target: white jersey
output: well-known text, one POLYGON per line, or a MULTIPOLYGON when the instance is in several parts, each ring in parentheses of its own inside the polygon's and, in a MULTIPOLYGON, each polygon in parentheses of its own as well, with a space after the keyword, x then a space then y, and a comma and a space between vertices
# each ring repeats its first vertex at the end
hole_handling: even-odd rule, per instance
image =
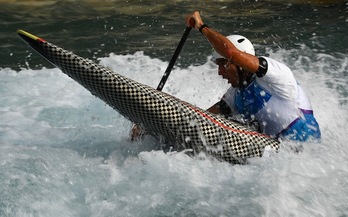
POLYGON ((244 89, 229 88, 228 90, 222 98, 232 110, 232 115, 242 114, 246 120, 257 120, 263 133, 270 135, 277 136, 292 125, 296 120, 303 119, 304 114, 313 114, 311 105, 304 92, 297 82, 291 70, 285 65, 270 58, 262 57, 267 61, 268 65, 266 74, 262 77, 257 77, 244 89))

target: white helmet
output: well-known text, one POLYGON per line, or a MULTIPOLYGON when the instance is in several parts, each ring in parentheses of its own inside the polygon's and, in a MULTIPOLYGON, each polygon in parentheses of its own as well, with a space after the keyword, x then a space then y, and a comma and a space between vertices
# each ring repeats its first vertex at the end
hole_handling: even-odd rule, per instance
MULTIPOLYGON (((252 44, 246 37, 239 35, 232 35, 225 37, 228 39, 233 43, 236 48, 243 52, 245 52, 252 55, 255 55, 255 50, 252 44)), ((214 61, 219 58, 225 58, 223 57, 215 51, 214 51, 212 55, 212 60, 214 61)))

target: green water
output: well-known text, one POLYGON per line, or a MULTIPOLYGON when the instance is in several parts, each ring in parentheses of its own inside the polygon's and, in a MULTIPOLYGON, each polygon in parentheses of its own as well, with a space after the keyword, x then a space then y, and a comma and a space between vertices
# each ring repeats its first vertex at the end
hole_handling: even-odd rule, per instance
MULTIPOLYGON (((15 32, 19 28, 30 32, 85 57, 96 58, 105 56, 112 52, 119 54, 133 53, 137 51, 143 51, 148 55, 167 61, 169 60, 185 28, 184 18, 187 13, 197 10, 202 12, 203 21, 211 27, 220 31, 224 34, 238 33, 248 37, 257 45, 258 54, 265 54, 265 47, 275 49, 280 48, 289 49, 296 48, 304 44, 319 52, 330 53, 347 53, 347 5, 342 1, 324 1, 327 3, 316 3, 320 1, 313 1, 309 3, 298 3, 299 1, 158 1, 148 0, 126 1, 65 1, 32 1, 0 1, 0 8, 1 37, 0 68, 9 67, 13 69, 29 68, 52 67, 37 55, 31 55, 32 51, 19 39, 15 32)), ((177 63, 179 65, 185 66, 204 63, 212 48, 197 31, 193 31, 188 39, 177 63)))

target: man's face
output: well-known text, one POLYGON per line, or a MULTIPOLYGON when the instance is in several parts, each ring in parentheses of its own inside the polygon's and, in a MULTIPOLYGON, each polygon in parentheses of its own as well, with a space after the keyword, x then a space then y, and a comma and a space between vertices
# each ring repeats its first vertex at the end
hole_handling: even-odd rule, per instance
POLYGON ((217 58, 215 62, 218 66, 218 74, 222 76, 223 78, 228 80, 228 84, 229 83, 233 86, 231 87, 238 88, 239 86, 239 77, 238 73, 237 66, 232 63, 228 62, 229 61, 223 58, 217 58))

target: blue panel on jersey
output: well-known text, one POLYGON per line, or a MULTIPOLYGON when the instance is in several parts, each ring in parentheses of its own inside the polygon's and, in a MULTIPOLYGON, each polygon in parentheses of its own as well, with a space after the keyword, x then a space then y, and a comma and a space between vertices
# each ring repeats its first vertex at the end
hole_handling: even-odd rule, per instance
POLYGON ((244 89, 240 89, 236 91, 235 99, 235 103, 237 110, 240 114, 242 114, 248 119, 251 115, 255 114, 262 109, 265 105, 265 103, 269 101, 272 96, 272 95, 267 92, 263 89, 254 81, 248 87, 244 89))

